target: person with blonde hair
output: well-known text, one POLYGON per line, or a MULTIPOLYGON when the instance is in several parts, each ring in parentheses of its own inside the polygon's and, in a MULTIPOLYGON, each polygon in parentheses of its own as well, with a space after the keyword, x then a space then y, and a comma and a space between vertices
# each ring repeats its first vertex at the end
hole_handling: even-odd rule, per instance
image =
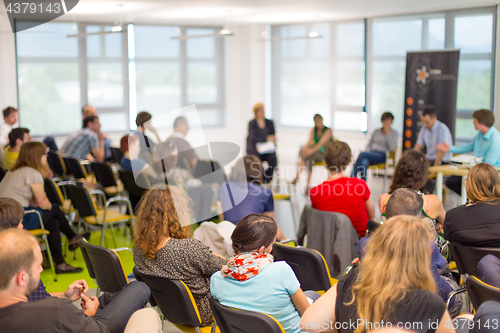
MULTIPOLYGON (((61 245, 61 232, 67 236, 70 250, 75 250, 83 236, 76 234, 71 228, 68 221, 58 205, 52 204, 48 199, 44 187, 44 179, 49 177, 46 149, 48 149, 44 143, 34 141, 22 143, 18 158, 13 166, 0 183, 0 197, 12 198, 21 204, 25 210, 33 209, 38 210, 42 218, 45 229, 49 231, 48 237, 48 241, 52 255, 56 264, 56 271, 58 274, 65 273, 74 273, 81 272, 82 268, 76 268, 69 265, 65 262, 62 254, 61 245)), ((26 214, 23 220, 24 230, 40 229, 40 223, 36 214, 26 214)))
POLYGON ((249 122, 247 142, 247 154, 257 156, 261 162, 268 161, 268 168, 264 170, 263 180, 265 184, 269 183, 273 177, 274 170, 277 166, 277 159, 275 149, 271 149, 269 150, 262 148, 264 143, 269 142, 276 144, 276 134, 273 120, 265 118, 264 104, 258 103, 253 107, 254 119, 249 122))
POLYGON ((401 215, 390 219, 377 229, 368 243, 362 265, 358 265, 307 309, 300 322, 300 330, 308 332, 330 332, 337 331, 341 333, 349 332, 360 333, 376 328, 381 328, 381 323, 394 327, 398 324, 414 329, 418 326, 417 332, 455 332, 444 301, 435 293, 436 287, 431 270, 431 237, 426 222, 416 217, 401 215))
POLYGON ((191 229, 190 225, 193 221, 193 217, 190 200, 182 190, 175 186, 157 185, 145 193, 138 205, 137 217, 134 226, 134 234, 135 242, 133 251, 135 264, 140 273, 184 281, 189 288, 199 309, 202 326, 210 325, 213 319, 209 304, 210 291, 209 286, 210 276, 222 268, 226 258, 215 254, 209 248, 196 239, 191 238, 191 229))
POLYGON ((490 164, 483 162, 472 167, 470 170, 466 180, 466 189, 468 202, 447 212, 444 224, 444 235, 447 240, 468 246, 483 247, 500 247, 500 178, 495 168, 490 164))

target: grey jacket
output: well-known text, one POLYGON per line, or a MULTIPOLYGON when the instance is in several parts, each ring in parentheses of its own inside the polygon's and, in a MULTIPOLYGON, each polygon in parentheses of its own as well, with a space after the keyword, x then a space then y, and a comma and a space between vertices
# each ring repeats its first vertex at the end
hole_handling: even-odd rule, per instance
POLYGON ((304 237, 307 233, 307 247, 319 251, 325 258, 331 276, 338 279, 342 276, 345 269, 357 255, 357 244, 359 237, 350 220, 345 214, 317 210, 306 204, 302 213, 297 238, 298 245, 303 245, 304 237))

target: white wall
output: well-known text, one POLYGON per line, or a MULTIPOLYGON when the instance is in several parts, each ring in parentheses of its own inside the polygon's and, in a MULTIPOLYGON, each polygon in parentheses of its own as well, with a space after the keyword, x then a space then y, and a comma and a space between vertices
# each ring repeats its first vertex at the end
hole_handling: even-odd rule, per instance
POLYGON ((6 15, 4 6, 0 6, 0 110, 9 105, 17 107, 17 89, 15 53, 15 48, 14 35, 11 31, 11 27, 6 15))

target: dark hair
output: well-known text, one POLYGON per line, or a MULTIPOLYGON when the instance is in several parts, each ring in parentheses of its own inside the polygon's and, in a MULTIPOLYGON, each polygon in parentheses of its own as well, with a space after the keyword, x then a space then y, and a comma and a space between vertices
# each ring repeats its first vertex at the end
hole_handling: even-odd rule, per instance
POLYGON ((392 182, 389 193, 393 193, 397 188, 407 188, 415 190, 421 190, 427 182, 428 176, 428 161, 424 154, 412 149, 406 151, 401 157, 396 166, 392 182))
POLYGON ((24 140, 24 136, 25 132, 26 134, 30 133, 30 130, 26 128, 13 128, 9 134, 8 133, 9 143, 11 148, 15 148, 17 139, 19 139, 22 141, 24 140))
POLYGON ((323 119, 323 116, 319 114, 316 114, 313 116, 313 120, 315 120, 319 118, 319 119, 323 119))
POLYGON ((10 198, 0 198, 0 231, 6 229, 13 228, 17 228, 19 224, 24 218, 25 212, 21 204, 15 200, 10 198))
POLYGON ((179 117, 175 118, 173 125, 174 129, 179 125, 182 124, 186 124, 187 122, 187 121, 186 117, 182 116, 177 116, 179 117))
POLYGON ((434 108, 425 108, 422 113, 422 117, 425 116, 429 116, 431 118, 435 118, 436 116, 436 114, 434 108))
POLYGON ((383 113, 381 117, 381 121, 383 121, 390 118, 392 121, 394 118, 394 117, 392 113, 387 111, 383 113))
POLYGON ((275 242, 278 228, 274 220, 270 217, 264 214, 249 214, 239 221, 231 236, 232 246, 236 253, 246 252, 258 249, 263 246, 266 247, 275 242))
POLYGON ((478 123, 482 124, 488 127, 492 127, 495 121, 495 119, 494 114, 489 110, 485 109, 481 109, 476 111, 473 113, 473 118, 477 118, 478 123))
POLYGON ((11 106, 7 106, 2 112, 3 112, 3 117, 6 118, 11 114, 19 111, 15 108, 11 106))
POLYGON ((340 141, 334 141, 325 146, 323 157, 327 169, 331 172, 339 172, 344 170, 351 161, 352 157, 352 153, 350 148, 348 144, 344 142, 340 141))
POLYGON ((408 215, 417 217, 421 216, 423 205, 423 200, 422 196, 415 191, 410 189, 404 188, 399 188, 392 193, 386 205, 385 211, 385 215, 387 219, 395 216, 402 215, 408 215))
POLYGON ((263 170, 261 161, 256 156, 252 155, 247 155, 242 158, 242 160, 244 167, 241 167, 241 163, 237 163, 232 169, 229 177, 229 181, 234 182, 242 182, 253 183, 259 185, 263 182, 263 170))
POLYGON ((151 120, 152 119, 152 115, 148 112, 144 111, 142 111, 138 113, 136 117, 136 124, 138 127, 151 120))
POLYGON ((99 117, 97 115, 93 114, 94 115, 89 115, 85 117, 84 117, 83 121, 82 128, 87 128, 89 122, 94 122, 96 118, 97 120, 99 117))

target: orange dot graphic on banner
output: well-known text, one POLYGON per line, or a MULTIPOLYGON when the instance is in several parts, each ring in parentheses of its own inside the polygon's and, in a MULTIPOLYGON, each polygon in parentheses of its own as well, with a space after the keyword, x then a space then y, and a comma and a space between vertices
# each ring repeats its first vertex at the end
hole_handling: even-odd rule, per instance
POLYGON ((413 113, 413 110, 411 108, 407 108, 406 110, 406 114, 411 117, 413 113))
POLYGON ((405 136, 408 138, 410 138, 412 134, 411 130, 406 130, 405 132, 405 136))
POLYGON ((408 105, 412 105, 413 103, 413 98, 409 97, 407 99, 407 103, 408 105))
POLYGON ((408 140, 406 140, 405 143, 405 147, 408 149, 412 148, 411 147, 411 142, 408 140))
POLYGON ((406 121, 406 125, 407 127, 411 127, 412 125, 412 120, 411 119, 407 119, 406 121))

